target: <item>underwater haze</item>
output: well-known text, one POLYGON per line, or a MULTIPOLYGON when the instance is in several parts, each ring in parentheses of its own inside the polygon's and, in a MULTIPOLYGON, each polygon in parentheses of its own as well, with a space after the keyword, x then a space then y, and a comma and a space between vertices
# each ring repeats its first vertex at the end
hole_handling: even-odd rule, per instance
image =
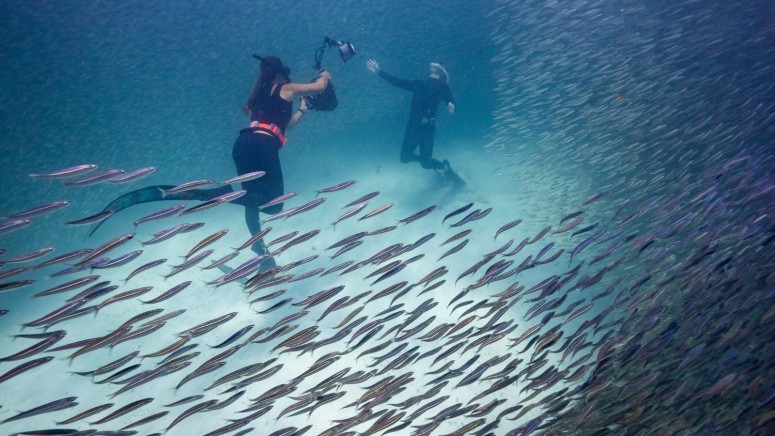
POLYGON ((392 1, 9 1, 0 3, 0 162, 0 423, 1 434, 332 435, 774 434, 775 418, 775 4, 767 1, 392 1), (280 151, 286 194, 283 213, 261 215, 264 240, 278 266, 266 271, 252 250, 243 206, 227 201, 141 201, 148 185, 237 185, 231 145, 250 121, 242 110, 260 71, 253 54, 280 57, 296 83, 315 78, 314 55, 326 36, 353 43, 357 54, 345 63, 334 48, 327 48, 321 64, 331 74, 339 104, 335 111, 308 111, 280 151), (383 71, 406 79, 427 79, 430 61, 444 63, 457 110, 438 109, 433 156, 448 162, 466 184, 452 183, 443 172, 399 160, 412 94, 389 85, 366 67, 375 58, 383 71))

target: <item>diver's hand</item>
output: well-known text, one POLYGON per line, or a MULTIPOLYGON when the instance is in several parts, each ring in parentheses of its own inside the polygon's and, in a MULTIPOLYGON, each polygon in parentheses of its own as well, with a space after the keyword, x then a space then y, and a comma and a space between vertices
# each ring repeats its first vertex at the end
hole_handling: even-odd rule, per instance
POLYGON ((450 102, 449 101, 448 106, 447 104, 449 113, 454 113, 456 110, 456 106, 454 103, 450 102))
POLYGON ((329 72, 323 69, 322 68, 319 72, 319 77, 324 78, 328 79, 326 80, 331 80, 331 76, 329 72))
POLYGON ((375 59, 371 59, 367 61, 367 67, 372 73, 377 74, 379 73, 380 69, 380 67, 378 63, 375 59))

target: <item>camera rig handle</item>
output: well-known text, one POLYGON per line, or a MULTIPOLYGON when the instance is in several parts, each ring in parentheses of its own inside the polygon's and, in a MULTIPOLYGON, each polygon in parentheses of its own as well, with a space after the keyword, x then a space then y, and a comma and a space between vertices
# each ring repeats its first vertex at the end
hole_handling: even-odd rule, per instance
POLYGON ((338 48, 343 61, 344 63, 355 55, 355 47, 350 43, 346 41, 334 40, 326 36, 325 35, 322 45, 316 50, 315 57, 315 64, 313 67, 316 71, 320 71, 323 56, 327 47, 336 47, 338 48))
POLYGON ((315 64, 313 67, 314 70, 319 71, 321 68, 321 64, 323 56, 327 47, 335 45, 335 41, 331 40, 329 37, 325 36, 322 45, 316 50, 315 55, 315 64))

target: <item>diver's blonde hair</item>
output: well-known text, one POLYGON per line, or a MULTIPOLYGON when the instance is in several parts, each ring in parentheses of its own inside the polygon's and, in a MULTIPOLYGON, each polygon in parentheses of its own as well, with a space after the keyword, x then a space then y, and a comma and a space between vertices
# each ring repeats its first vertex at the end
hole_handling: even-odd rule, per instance
POLYGON ((442 78, 448 85, 449 83, 449 75, 447 71, 442 64, 434 62, 430 63, 430 68, 435 69, 436 69, 441 73, 443 77, 442 78))

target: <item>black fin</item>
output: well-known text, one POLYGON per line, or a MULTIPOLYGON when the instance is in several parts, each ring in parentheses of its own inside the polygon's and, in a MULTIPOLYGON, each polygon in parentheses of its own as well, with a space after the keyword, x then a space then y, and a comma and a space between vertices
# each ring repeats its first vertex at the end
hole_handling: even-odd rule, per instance
POLYGON ((444 172, 445 177, 455 185, 460 186, 461 186, 466 184, 464 180, 456 173, 452 170, 448 163, 447 166, 444 172))
MULTIPOLYGON (((115 199, 102 210, 111 210, 115 213, 134 205, 147 202, 165 200, 179 200, 179 197, 171 196, 165 197, 163 191, 175 187, 172 185, 155 185, 133 191, 123 195, 115 199)), ((94 224, 90 228, 87 236, 91 236, 108 218, 94 224)))

